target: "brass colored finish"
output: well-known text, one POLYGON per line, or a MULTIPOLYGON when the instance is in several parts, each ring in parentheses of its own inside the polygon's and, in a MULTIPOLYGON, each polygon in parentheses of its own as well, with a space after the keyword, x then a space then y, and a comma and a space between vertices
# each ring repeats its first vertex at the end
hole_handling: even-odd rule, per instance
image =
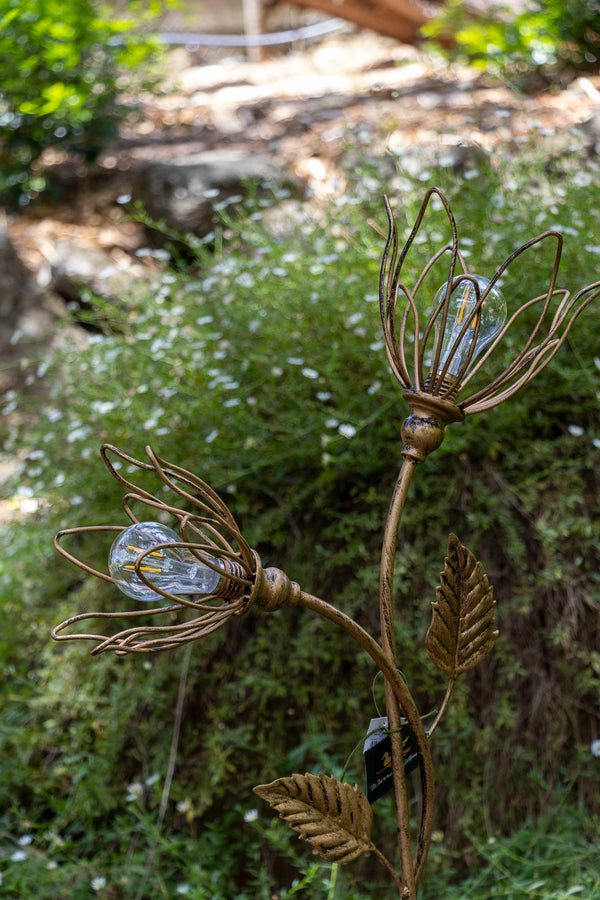
POLYGON ((380 281, 380 307, 388 359, 394 375, 405 390, 425 393, 433 397, 455 403, 466 416, 498 405, 532 380, 551 360, 563 344, 574 322, 584 308, 600 294, 600 281, 588 285, 571 298, 568 291, 555 288, 564 237, 559 232, 548 230, 520 246, 498 268, 484 291, 469 273, 459 248, 457 227, 447 199, 440 189, 433 187, 426 192, 416 222, 402 251, 398 255, 398 233, 389 203, 385 200, 390 230, 382 261, 380 281), (531 248, 548 241, 556 243, 553 265, 547 290, 544 294, 522 303, 514 312, 496 337, 473 366, 469 368, 479 330, 479 313, 488 295, 513 262, 531 248), (452 234, 452 241, 438 250, 425 266, 412 288, 400 281, 402 266, 420 228, 432 197, 437 197, 446 213, 452 234), (483 370, 496 349, 523 314, 534 307, 538 309, 538 318, 525 343, 507 368, 484 387, 465 399, 458 401, 458 397, 477 374, 483 370), (450 294, 462 282, 471 282, 478 302, 465 318, 463 328, 439 375, 433 376, 438 370, 441 357, 441 340, 448 315, 450 294), (445 293, 425 324, 420 319, 418 305, 426 277, 435 263, 449 253, 450 257, 445 293), (463 363, 457 375, 449 374, 450 364, 469 329, 474 330, 471 354, 463 363), (435 342, 433 330, 436 323, 440 326, 440 338, 435 342), (401 296, 404 300, 398 310, 398 301, 401 296))
POLYGON ((304 839, 308 841, 322 858, 331 863, 345 863, 355 859, 364 852, 373 852, 388 870, 400 891, 402 891, 402 884, 391 863, 371 840, 373 817, 372 809, 365 795, 356 784, 353 790, 348 784, 321 773, 317 776, 308 773, 303 776, 298 774, 279 779, 268 785, 261 785, 254 788, 254 792, 271 805, 286 822, 304 839))
POLYGON ((109 471, 128 491, 123 500, 123 507, 129 519, 128 525, 88 526, 63 530, 55 536, 55 547, 60 553, 88 573, 112 583, 116 583, 110 575, 95 569, 65 549, 62 542, 65 538, 74 539, 87 534, 120 533, 132 523, 141 521, 133 510, 134 505, 154 514, 169 513, 178 523, 182 541, 174 547, 185 547, 203 564, 214 569, 214 559, 220 560, 223 575, 214 593, 197 599, 175 595, 156 587, 141 569, 143 561, 158 545, 140 553, 136 562, 136 575, 167 601, 169 605, 118 612, 83 613, 69 618, 54 629, 51 635, 57 640, 94 640, 98 645, 91 651, 95 655, 112 649, 117 653, 146 652, 168 649, 200 638, 220 627, 232 617, 243 614, 252 603, 256 571, 256 557, 241 534, 233 517, 219 496, 203 481, 184 469, 167 463, 147 448, 149 463, 137 460, 108 444, 101 447, 101 455, 109 471), (193 508, 194 512, 167 503, 122 476, 111 460, 112 455, 138 469, 154 473, 175 495, 193 508), (124 619, 138 623, 109 636, 94 633, 66 631, 81 622, 94 619, 124 619), (147 624, 158 619, 162 624, 147 624))
POLYGON ((459 541, 455 535, 450 535, 444 572, 440 573, 441 585, 436 591, 437 599, 432 605, 433 619, 426 637, 426 649, 434 664, 452 680, 478 665, 491 651, 499 633, 495 629, 493 589, 489 584, 480 562, 459 541))
MULTIPOLYGON (((150 509, 160 519, 169 516, 177 523, 182 540, 173 546, 187 548, 199 561, 222 575, 212 595, 181 597, 157 588, 143 569, 142 561, 161 544, 140 552, 134 566, 139 578, 169 603, 160 607, 74 615, 51 632, 57 640, 93 640, 94 654, 111 649, 118 653, 162 651, 204 636, 255 605, 270 613, 284 606, 302 606, 343 629, 370 657, 384 676, 400 865, 399 873, 371 841, 372 812, 363 792, 326 775, 291 775, 254 789, 327 861, 348 862, 364 852, 374 852, 390 873, 402 900, 415 900, 433 828, 434 780, 430 743, 448 704, 455 680, 485 659, 496 641, 493 592, 477 558, 452 534, 425 644, 431 660, 449 678, 445 695, 428 733, 409 688, 398 670, 394 625, 394 565, 400 521, 415 468, 442 443, 447 425, 464 421, 467 415, 498 405, 526 384, 547 365, 564 342, 579 313, 600 294, 600 282, 593 283, 570 298, 567 291, 555 288, 563 236, 550 230, 520 246, 499 268, 484 289, 468 271, 458 245, 458 232, 448 201, 440 190, 432 187, 426 194, 410 237, 401 252, 391 208, 386 200, 390 231, 383 255, 380 280, 380 305, 387 357, 411 412, 401 427, 403 460, 390 504, 382 544, 379 593, 381 638, 379 642, 354 620, 328 602, 305 592, 279 569, 262 567, 259 557, 246 542, 226 504, 204 481, 182 468, 164 461, 147 447, 148 462, 137 460, 107 444, 100 453, 111 474, 127 489, 122 505, 130 523, 140 522, 134 508, 150 509), (519 305, 478 360, 474 360, 483 303, 514 259, 544 241, 556 242, 554 260, 546 293, 519 305), (446 213, 453 239, 434 254, 411 287, 400 280, 402 267, 434 196, 446 213), (476 373, 483 373, 494 351, 523 313, 537 306, 538 317, 521 350, 504 370, 465 399, 459 399, 476 373), (442 340, 453 290, 462 282, 471 283, 477 298, 446 358, 442 358, 442 340), (412 732, 419 765, 421 809, 418 825, 412 833, 401 729, 406 722, 412 732), (449 253, 449 263, 445 289, 426 322, 420 320, 419 305, 428 273, 449 253), (176 498, 169 503, 123 477, 112 461, 113 455, 128 466, 152 475, 176 498), (119 618, 134 623, 112 636, 70 630, 87 620, 119 618), (461 363, 452 364, 467 334, 472 335, 461 363), (436 323, 441 326, 439 337, 433 336, 436 323)), ((114 583, 113 577, 83 562, 63 546, 63 539, 76 541, 90 533, 120 534, 126 525, 105 525, 66 529, 55 536, 57 551, 88 573, 114 583)))
POLYGON ((307 773, 278 779, 269 785, 261 785, 254 788, 254 792, 276 809, 281 818, 288 820, 290 826, 309 842, 322 857, 330 862, 349 862, 372 848, 370 837, 373 821, 373 811, 361 789, 356 785, 353 790, 350 785, 321 773, 317 776, 307 773))

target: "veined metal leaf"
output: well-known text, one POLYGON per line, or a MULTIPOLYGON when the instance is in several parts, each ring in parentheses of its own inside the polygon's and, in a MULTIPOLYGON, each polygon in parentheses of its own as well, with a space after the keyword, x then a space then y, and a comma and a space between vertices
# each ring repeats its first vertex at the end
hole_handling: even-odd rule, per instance
POLYGON ((499 632, 495 629, 493 589, 490 585, 481 564, 471 552, 461 544, 457 537, 451 534, 448 541, 448 554, 436 593, 437 600, 432 604, 433 616, 426 638, 426 647, 432 661, 452 679, 478 665, 492 649, 499 632))
POLYGON ((270 784, 255 787, 254 792, 269 803, 290 826, 312 845, 316 853, 329 862, 345 863, 354 859, 364 852, 376 849, 370 839, 373 817, 372 810, 362 790, 357 786, 353 789, 350 785, 321 773, 317 776, 310 774, 301 775, 297 774, 278 779, 270 784))

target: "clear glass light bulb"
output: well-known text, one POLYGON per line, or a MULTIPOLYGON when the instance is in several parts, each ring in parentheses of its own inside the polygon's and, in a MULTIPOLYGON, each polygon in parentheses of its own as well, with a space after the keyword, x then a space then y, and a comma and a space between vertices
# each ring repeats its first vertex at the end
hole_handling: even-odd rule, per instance
MULTIPOLYGON (((453 377, 459 374, 470 351, 478 320, 480 319, 479 330, 470 366, 501 329, 506 321, 506 302, 502 292, 496 287, 492 287, 482 304, 479 315, 474 316, 471 324, 453 356, 446 374, 453 377)), ((451 293, 448 308, 448 312, 438 367, 438 374, 442 371, 447 359, 465 324, 466 319, 477 303, 477 293, 471 281, 460 281, 451 293)), ((479 286, 481 295, 490 282, 485 276, 473 275, 479 286)), ((437 292, 434 301, 434 310, 442 300, 448 287, 445 283, 437 292)), ((436 346, 439 335, 441 314, 434 325, 436 346)))
MULTIPOLYGON (((119 534, 113 543, 109 553, 108 568, 118 587, 127 595, 143 602, 156 602, 164 598, 146 585, 138 576, 135 570, 136 562, 141 552, 163 543, 181 543, 181 538, 174 530, 156 522, 142 522, 134 524, 119 534)), ((210 594, 215 590, 221 577, 219 573, 204 565, 186 548, 174 547, 153 551, 142 559, 140 569, 147 578, 160 589, 176 595, 199 594, 210 594)))

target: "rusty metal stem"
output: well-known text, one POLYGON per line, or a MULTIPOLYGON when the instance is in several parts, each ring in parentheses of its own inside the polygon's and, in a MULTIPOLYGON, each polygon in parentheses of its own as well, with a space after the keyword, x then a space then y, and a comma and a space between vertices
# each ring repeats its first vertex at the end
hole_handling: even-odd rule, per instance
MULTIPOLYGON (((383 539, 380 575, 380 609, 382 648, 390 664, 396 669, 396 645, 394 629, 393 592, 394 565, 398 530, 409 486, 417 463, 413 458, 405 457, 402 464, 391 501, 383 539)), ((390 682, 386 680, 385 691, 388 722, 391 733, 392 764, 395 800, 397 833, 403 884, 403 899, 412 900, 416 897, 416 883, 413 860, 408 802, 401 732, 401 706, 406 714, 406 709, 393 692, 390 682)), ((428 805, 424 797, 424 808, 428 805)))
POLYGON ((438 712, 431 726, 428 731, 428 737, 431 738, 431 736, 434 732, 443 716, 448 704, 455 683, 455 679, 451 679, 448 684, 445 696, 438 712))
POLYGON ((402 895, 403 886, 401 880, 391 864, 385 856, 373 844, 372 851, 389 872, 397 887, 401 897, 402 895))
MULTIPOLYGON (((392 697, 396 699, 396 707, 401 707, 414 734, 420 768, 423 798, 420 831, 415 869, 415 879, 418 880, 426 855, 421 848, 427 848, 433 824, 433 770, 428 742, 418 710, 407 686, 395 665, 384 652, 379 643, 355 621, 335 607, 315 596, 299 591, 291 602, 302 606, 319 614, 345 630, 369 654, 384 676, 386 685, 390 685, 392 697)), ((410 856, 409 872, 413 872, 412 855, 410 856)), ((400 896, 410 897, 410 894, 400 892, 400 896)), ((404 883, 400 888, 405 889, 404 883)))

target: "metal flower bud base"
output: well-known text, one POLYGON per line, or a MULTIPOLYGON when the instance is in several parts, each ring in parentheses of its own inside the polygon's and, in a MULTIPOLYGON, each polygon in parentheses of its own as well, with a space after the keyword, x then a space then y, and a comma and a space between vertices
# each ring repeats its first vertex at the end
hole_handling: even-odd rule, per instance
POLYGON ((144 596, 153 589, 161 606, 114 613, 80 613, 62 623, 52 631, 56 640, 92 640, 97 644, 91 652, 142 653, 173 648, 206 635, 236 616, 246 614, 254 603, 268 612, 286 605, 309 609, 341 627, 367 652, 384 676, 400 865, 399 871, 371 841, 372 809, 363 791, 328 775, 293 774, 254 789, 326 861, 346 864, 365 852, 374 853, 387 868, 403 900, 413 900, 424 867, 433 827, 434 791, 431 739, 448 703, 456 678, 482 662, 496 641, 493 591, 479 561, 451 534, 425 646, 432 661, 448 678, 448 687, 436 717, 427 733, 410 690, 397 668, 394 628, 393 576, 397 534, 413 471, 442 443, 447 424, 463 421, 467 415, 498 405, 530 381, 555 356, 580 312, 600 293, 600 282, 592 283, 570 299, 568 291, 555 288, 563 237, 550 230, 520 246, 489 279, 468 273, 460 251, 455 220, 443 192, 434 187, 427 192, 410 237, 400 253, 395 223, 386 200, 390 230, 381 265, 380 302, 387 357, 412 413, 402 425, 403 459, 384 530, 380 575, 380 642, 336 607, 304 591, 277 568, 263 568, 257 554, 248 546, 227 506, 207 484, 186 470, 166 462, 147 447, 148 462, 137 460, 107 444, 100 451, 110 472, 127 490, 123 503, 129 524, 66 529, 54 539, 58 551, 89 573, 119 585, 118 579, 88 566, 63 548, 64 538, 87 532, 123 532, 133 524, 166 514, 177 523, 181 540, 126 548, 133 554, 127 579, 137 577, 144 596), (548 288, 544 294, 521 304, 503 325, 504 301, 497 283, 512 261, 543 240, 557 243, 548 288), (411 289, 400 280, 401 269, 433 197, 445 210, 452 237, 427 263, 411 289), (151 581, 163 551, 183 549, 205 574, 210 568, 220 576, 210 595, 173 594, 164 588, 165 580, 151 581), (458 400, 477 374, 488 373, 491 357, 517 319, 537 307, 539 311, 526 342, 509 365, 464 399, 458 400), (403 750, 402 723, 412 732, 420 776, 421 810, 419 822, 411 824, 403 750), (161 488, 168 487, 180 505, 171 505, 125 478, 111 460, 113 454, 130 467, 155 474, 161 488), (426 277, 447 253, 450 258, 446 282, 437 292, 424 322, 422 298, 426 277), (87 619, 125 619, 129 626, 109 636, 71 630, 87 619), (496 304, 492 315, 483 315, 486 302, 496 304), (143 508, 142 520, 133 508, 143 508))

